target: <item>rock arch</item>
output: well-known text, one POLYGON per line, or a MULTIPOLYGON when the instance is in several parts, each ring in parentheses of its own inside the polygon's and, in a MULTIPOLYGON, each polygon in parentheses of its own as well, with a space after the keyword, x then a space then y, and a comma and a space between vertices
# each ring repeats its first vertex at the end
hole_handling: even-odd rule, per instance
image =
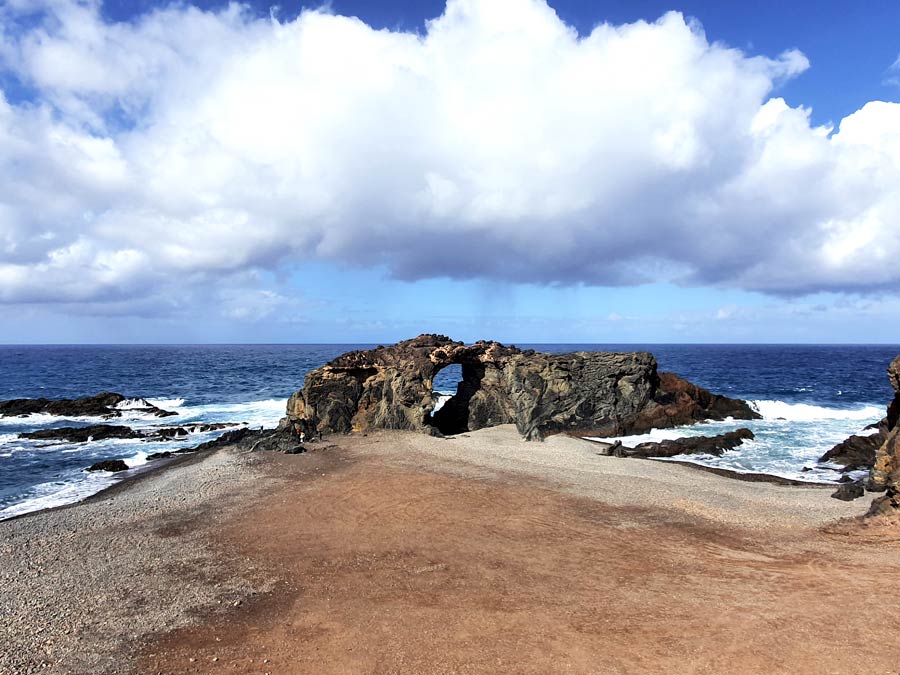
POLYGON ((386 347, 350 352, 307 374, 304 387, 288 400, 287 415, 282 424, 304 429, 308 433, 366 431, 372 429, 404 429, 436 434, 456 432, 512 423, 526 439, 535 439, 561 432, 607 436, 730 416, 745 419, 757 416, 744 402, 714 395, 671 374, 658 374, 655 358, 649 353, 578 352, 567 354, 547 354, 486 341, 466 345, 444 336, 427 334, 386 347), (434 377, 442 368, 457 363, 462 367, 463 378, 458 394, 432 418, 434 377))

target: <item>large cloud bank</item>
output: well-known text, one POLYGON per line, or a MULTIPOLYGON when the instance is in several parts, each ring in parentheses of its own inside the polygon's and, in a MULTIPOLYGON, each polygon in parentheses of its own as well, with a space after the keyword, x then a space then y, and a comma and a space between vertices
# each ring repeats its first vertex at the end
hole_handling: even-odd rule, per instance
POLYGON ((791 50, 776 58, 756 57, 708 40, 700 28, 673 12, 652 23, 600 25, 589 35, 579 36, 541 0, 449 0, 446 11, 420 34, 374 30, 359 20, 311 10, 290 21, 257 17, 237 4, 216 14, 177 4, 119 25, 103 21, 96 3, 67 0, 7 0, 1 11, 0 49, 6 93, 0 100, 0 302, 117 303, 172 283, 206 285, 258 270, 278 270, 311 258, 383 267, 402 280, 441 276, 547 283, 631 284, 660 279, 790 294, 830 290, 895 289, 900 279, 900 103, 869 102, 834 129, 810 126, 809 111, 772 97, 780 83, 809 67, 803 54, 791 50))

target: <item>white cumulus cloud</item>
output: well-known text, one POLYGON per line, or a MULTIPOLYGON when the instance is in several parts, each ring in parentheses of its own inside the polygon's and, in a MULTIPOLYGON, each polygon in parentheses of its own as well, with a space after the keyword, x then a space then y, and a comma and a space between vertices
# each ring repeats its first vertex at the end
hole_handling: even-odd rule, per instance
POLYGON ((0 98, 0 302, 116 302, 177 284, 209 285, 256 270, 282 269, 313 259, 387 268, 396 278, 480 278, 556 284, 622 285, 661 280, 782 293, 897 289, 900 244, 900 103, 869 102, 832 129, 811 125, 810 111, 773 96, 781 82, 801 74, 810 64, 797 50, 769 59, 708 41, 701 28, 673 11, 653 22, 599 26, 581 37, 542 0, 449 0, 445 12, 419 33, 373 29, 357 19, 309 10, 290 21, 256 17, 237 3, 215 13, 175 3, 126 23, 107 23, 96 1, 7 2, 0 11, 2 68, 29 96, 9 90, 0 98))

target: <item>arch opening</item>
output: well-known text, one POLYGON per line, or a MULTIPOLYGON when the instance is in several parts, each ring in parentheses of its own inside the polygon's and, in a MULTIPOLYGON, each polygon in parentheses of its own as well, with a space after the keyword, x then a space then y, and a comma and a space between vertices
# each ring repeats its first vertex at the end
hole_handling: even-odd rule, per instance
POLYGON ((469 431, 470 400, 479 389, 483 374, 475 364, 464 363, 447 365, 436 374, 433 387, 436 405, 426 421, 433 426, 444 435, 452 435, 469 431))

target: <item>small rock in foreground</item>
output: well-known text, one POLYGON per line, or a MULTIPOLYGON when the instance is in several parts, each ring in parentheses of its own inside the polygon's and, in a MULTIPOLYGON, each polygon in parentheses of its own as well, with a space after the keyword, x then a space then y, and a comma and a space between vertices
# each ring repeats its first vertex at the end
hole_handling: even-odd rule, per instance
POLYGON ((831 496, 833 498, 844 501, 851 501, 864 496, 864 489, 862 480, 850 482, 841 484, 831 496))

